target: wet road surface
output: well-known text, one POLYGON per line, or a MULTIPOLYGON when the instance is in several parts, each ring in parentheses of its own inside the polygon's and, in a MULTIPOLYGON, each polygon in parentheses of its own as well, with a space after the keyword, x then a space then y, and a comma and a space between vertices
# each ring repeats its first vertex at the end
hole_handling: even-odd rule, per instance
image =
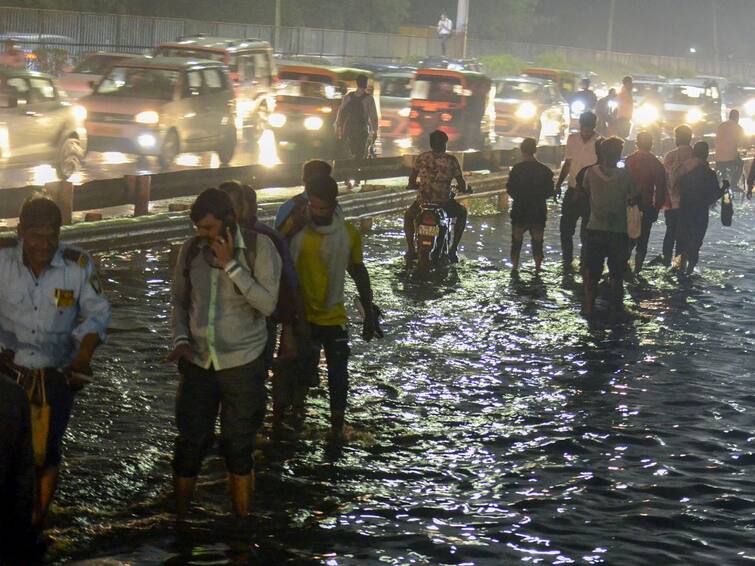
MULTIPOLYGON (((252 519, 239 523, 230 518, 222 462, 215 453, 206 463, 196 498, 197 509, 187 527, 176 530, 171 517, 170 463, 176 371, 157 362, 168 349, 168 249, 103 256, 102 270, 114 308, 113 332, 97 355, 97 381, 79 397, 66 443, 67 461, 51 528, 50 561, 95 564, 229 564, 272 563, 503 564, 521 561, 544 564, 736 564, 754 560, 755 492, 753 337, 755 333, 755 210, 751 204, 736 207, 734 228, 723 228, 715 212, 701 261, 702 273, 683 281, 658 266, 648 268, 645 280, 629 285, 626 302, 636 314, 630 321, 586 323, 579 315, 580 283, 561 279, 554 212, 546 234, 547 263, 542 283, 534 281, 527 245, 521 281, 513 281, 504 267, 510 241, 509 219, 477 207, 464 240, 462 265, 440 281, 422 287, 401 276, 402 239, 398 217, 380 219, 365 242, 377 302, 385 311, 386 340, 366 346, 358 336, 357 313, 352 307, 353 350, 348 442, 340 451, 327 445, 327 388, 313 392, 306 429, 299 439, 261 445, 252 519)), ((663 225, 657 224, 650 251, 659 251, 663 225)))

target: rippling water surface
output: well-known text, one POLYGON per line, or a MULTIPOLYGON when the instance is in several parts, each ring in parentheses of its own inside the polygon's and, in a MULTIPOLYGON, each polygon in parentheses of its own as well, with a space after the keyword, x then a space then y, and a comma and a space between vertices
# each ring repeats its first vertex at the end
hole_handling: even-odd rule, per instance
MULTIPOLYGON (((52 526, 51 561, 121 564, 220 564, 324 562, 339 565, 365 561, 393 564, 499 564, 520 561, 547 564, 733 564, 755 559, 755 455, 753 451, 755 276, 755 212, 749 204, 738 208, 734 228, 723 229, 714 213, 699 275, 682 282, 658 266, 647 269, 646 280, 630 285, 626 301, 637 315, 629 321, 586 323, 579 315, 579 285, 560 278, 555 220, 547 232, 548 264, 541 284, 525 268, 520 281, 513 281, 502 264, 508 256, 510 224, 502 215, 476 215, 465 238, 463 265, 442 281, 421 287, 400 276, 401 233, 398 218, 382 219, 365 243, 377 299, 386 312, 386 340, 368 345, 354 338, 350 406, 350 441, 339 451, 325 442, 327 394, 323 388, 313 393, 307 428, 300 439, 260 445, 254 518, 241 524, 230 519, 222 462, 215 454, 207 461, 198 491, 198 509, 187 528, 175 530, 170 511, 170 462, 176 370, 158 363, 169 345, 168 252, 160 249, 103 257, 103 272, 115 307, 111 341, 98 352, 98 381, 80 396, 66 444, 67 459, 52 526)), ((657 252, 663 225, 658 224, 651 248, 657 252)))

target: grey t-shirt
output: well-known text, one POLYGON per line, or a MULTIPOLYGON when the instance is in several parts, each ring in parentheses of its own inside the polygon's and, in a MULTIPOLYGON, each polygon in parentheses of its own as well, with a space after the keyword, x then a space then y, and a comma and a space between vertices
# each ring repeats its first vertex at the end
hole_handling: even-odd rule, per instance
POLYGON ((627 233, 627 206, 629 201, 639 196, 639 190, 631 174, 626 169, 603 169, 597 165, 587 170, 583 184, 585 190, 589 196, 590 208, 590 218, 586 229, 619 233, 627 233))

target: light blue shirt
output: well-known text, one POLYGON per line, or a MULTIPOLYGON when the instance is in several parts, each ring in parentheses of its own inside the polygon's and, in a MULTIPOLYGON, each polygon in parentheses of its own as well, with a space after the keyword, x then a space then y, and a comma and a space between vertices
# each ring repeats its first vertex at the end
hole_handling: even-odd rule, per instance
POLYGON ((50 367, 63 368, 69 364, 78 351, 82 339, 89 334, 97 334, 104 343, 111 316, 110 304, 102 292, 96 269, 90 257, 85 252, 61 243, 49 266, 36 278, 23 260, 22 244, 19 240, 18 245, 0 249, 0 347, 15 351, 14 364, 31 369, 50 367))

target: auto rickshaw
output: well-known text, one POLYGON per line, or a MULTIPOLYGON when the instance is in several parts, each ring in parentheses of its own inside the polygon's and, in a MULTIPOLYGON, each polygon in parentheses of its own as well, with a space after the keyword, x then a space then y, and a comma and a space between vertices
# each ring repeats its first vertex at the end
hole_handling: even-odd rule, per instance
POLYGON ((530 77, 546 79, 551 81, 557 85, 563 97, 569 102, 578 89, 580 79, 580 75, 572 71, 535 67, 531 67, 522 70, 521 74, 530 77))
POLYGON ((356 90, 356 78, 360 75, 366 75, 369 80, 368 91, 374 96, 379 115, 380 88, 371 72, 360 69, 280 62, 279 77, 280 81, 276 95, 275 111, 268 118, 269 125, 274 132, 280 156, 287 155, 289 159, 330 158, 339 156, 341 147, 335 131, 335 120, 343 98, 348 92, 356 90))
POLYGON ((415 74, 411 98, 409 133, 415 147, 423 149, 427 147, 429 134, 435 130, 442 130, 449 136, 449 148, 457 150, 490 148, 495 139, 495 118, 494 89, 490 78, 477 72, 443 69, 418 69, 415 74))

